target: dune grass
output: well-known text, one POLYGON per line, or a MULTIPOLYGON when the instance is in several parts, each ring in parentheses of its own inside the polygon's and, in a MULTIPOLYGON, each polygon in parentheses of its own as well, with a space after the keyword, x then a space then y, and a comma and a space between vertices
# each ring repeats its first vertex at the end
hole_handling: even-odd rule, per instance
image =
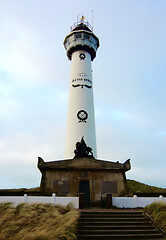
POLYGON ((148 213, 153 219, 157 226, 161 228, 164 232, 166 235, 166 202, 155 202, 149 205, 144 208, 144 212, 148 213))
POLYGON ((137 181, 128 179, 127 181, 128 195, 132 195, 131 196, 136 193, 160 193, 158 194, 166 193, 166 188, 160 188, 153 186, 148 185, 137 181))
POLYGON ((11 203, 0 203, 0 240, 34 240, 72 240, 76 239, 75 234, 78 216, 78 211, 74 210, 71 206, 63 207, 59 205, 47 204, 28 204, 22 203, 15 207, 13 207, 11 203))

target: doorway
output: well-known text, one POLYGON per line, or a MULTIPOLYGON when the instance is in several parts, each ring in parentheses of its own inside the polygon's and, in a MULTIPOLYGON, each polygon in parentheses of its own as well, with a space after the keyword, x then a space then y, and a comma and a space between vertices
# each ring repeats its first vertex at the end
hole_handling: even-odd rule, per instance
POLYGON ((90 192, 89 181, 80 181, 79 186, 79 193, 84 193, 84 199, 85 203, 90 203, 90 192))

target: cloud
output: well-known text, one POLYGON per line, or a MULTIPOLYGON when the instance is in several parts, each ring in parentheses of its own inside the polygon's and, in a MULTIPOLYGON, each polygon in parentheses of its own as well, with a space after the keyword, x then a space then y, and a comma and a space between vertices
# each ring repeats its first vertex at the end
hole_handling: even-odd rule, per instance
POLYGON ((53 47, 45 44, 45 40, 40 32, 36 32, 33 28, 21 21, 15 16, 9 14, 1 16, 0 27, 0 33, 1 37, 0 42, 0 53, 1 51, 0 60, 0 70, 4 71, 8 74, 10 79, 16 83, 25 86, 33 86, 36 84, 41 85, 43 81, 45 83, 51 81, 56 81, 56 69, 61 68, 58 61, 52 54, 52 52, 55 52, 55 46, 53 47))
POLYGON ((58 125, 56 129, 51 126, 47 127, 39 136, 35 133, 21 132, 15 132, 9 135, 1 136, 0 140, 1 164, 0 174, 1 176, 1 184, 0 188, 30 187, 39 186, 41 178, 40 172, 37 168, 37 158, 38 156, 42 157, 45 161, 55 160, 61 159, 61 155, 63 154, 63 147, 64 137, 61 132, 62 126, 58 125))

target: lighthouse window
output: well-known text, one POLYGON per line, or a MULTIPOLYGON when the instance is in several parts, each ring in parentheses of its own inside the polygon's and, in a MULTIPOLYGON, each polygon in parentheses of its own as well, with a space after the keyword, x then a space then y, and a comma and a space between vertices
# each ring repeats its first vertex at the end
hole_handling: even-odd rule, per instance
POLYGON ((81 33, 76 33, 75 36, 76 39, 81 38, 81 33))
POLYGON ((74 41, 74 35, 73 35, 69 37, 69 42, 74 41))
POLYGON ((88 34, 84 33, 84 39, 90 39, 90 35, 88 34))
POLYGON ((94 42, 92 43, 96 45, 97 43, 96 38, 95 40, 92 36, 91 39, 92 42, 94 42))
POLYGON ((66 39, 64 44, 66 45, 64 46, 67 46, 69 42, 68 41, 69 39, 68 38, 66 39))

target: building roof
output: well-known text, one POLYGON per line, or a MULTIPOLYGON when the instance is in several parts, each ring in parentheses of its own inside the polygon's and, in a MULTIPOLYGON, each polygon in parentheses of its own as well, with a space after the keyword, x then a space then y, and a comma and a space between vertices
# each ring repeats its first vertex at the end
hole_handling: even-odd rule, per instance
POLYGON ((114 170, 112 171, 118 170, 116 171, 121 171, 125 172, 131 169, 130 160, 131 159, 126 160, 124 163, 114 162, 103 160, 98 160, 93 157, 79 158, 75 158, 67 160, 61 160, 46 162, 41 158, 39 156, 38 161, 38 167, 41 172, 51 169, 62 170, 67 170, 65 171, 73 170, 71 171, 78 170, 88 170, 95 171, 93 170, 102 171, 107 170, 111 171, 114 170))

